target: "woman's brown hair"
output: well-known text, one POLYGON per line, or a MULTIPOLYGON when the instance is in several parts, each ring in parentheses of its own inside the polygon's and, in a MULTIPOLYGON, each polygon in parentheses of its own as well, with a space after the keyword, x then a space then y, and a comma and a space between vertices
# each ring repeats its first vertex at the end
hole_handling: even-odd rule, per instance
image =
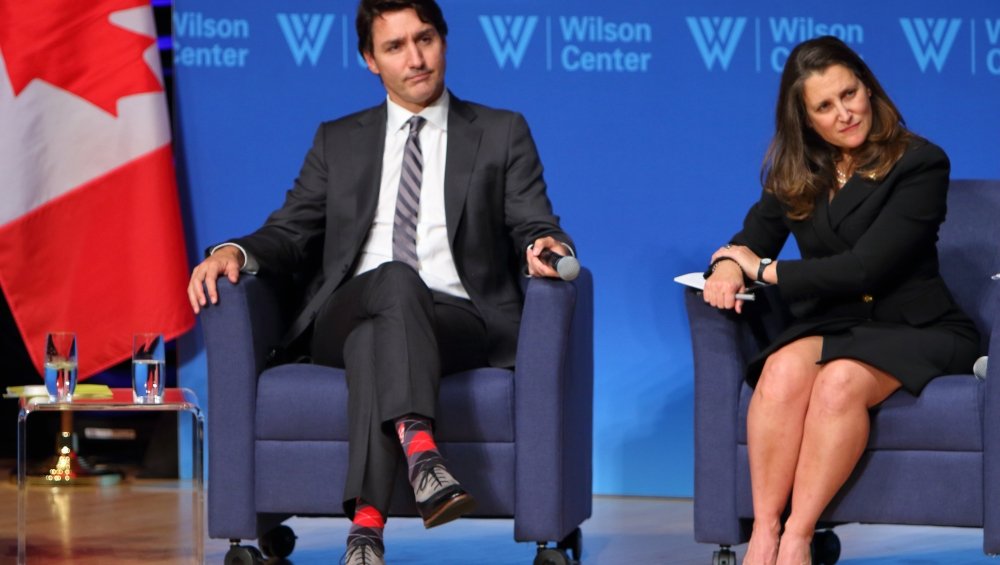
POLYGON ((827 142, 810 127, 806 113, 803 91, 805 79, 834 65, 842 65, 851 71, 869 90, 871 97, 872 125, 866 141, 852 152, 852 162, 856 164, 857 173, 874 180, 883 178, 903 154, 912 135, 906 128, 901 114, 864 61, 840 39, 832 36, 824 36, 798 44, 790 54, 782 73, 775 117, 775 131, 762 166, 762 182, 765 190, 772 193, 786 206, 788 218, 801 221, 812 215, 817 197, 832 188, 841 151, 827 142))

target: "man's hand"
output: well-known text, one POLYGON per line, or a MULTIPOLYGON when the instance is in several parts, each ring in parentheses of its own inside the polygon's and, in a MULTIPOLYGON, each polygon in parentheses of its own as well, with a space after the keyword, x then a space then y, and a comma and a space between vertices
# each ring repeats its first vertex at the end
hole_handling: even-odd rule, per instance
POLYGON ((746 291, 744 284, 743 272, 739 264, 734 260, 724 260, 715 264, 714 271, 705 282, 703 293, 704 301, 714 307, 722 309, 734 309, 739 314, 742 310, 743 300, 736 299, 735 295, 746 291))
POLYGON ((241 267, 245 260, 243 254, 237 246, 227 245, 218 249, 193 269, 187 292, 189 300, 195 314, 199 313, 201 308, 206 305, 206 298, 213 304, 218 302, 217 280, 220 275, 224 275, 234 284, 238 281, 241 267), (207 286, 207 298, 205 291, 207 286))
POLYGON ((547 236, 537 239, 526 251, 526 259, 528 270, 528 274, 533 277, 546 277, 559 278, 558 272, 545 263, 538 257, 541 253, 543 249, 549 249, 553 252, 563 256, 567 256, 571 255, 568 249, 561 243, 551 237, 547 236))

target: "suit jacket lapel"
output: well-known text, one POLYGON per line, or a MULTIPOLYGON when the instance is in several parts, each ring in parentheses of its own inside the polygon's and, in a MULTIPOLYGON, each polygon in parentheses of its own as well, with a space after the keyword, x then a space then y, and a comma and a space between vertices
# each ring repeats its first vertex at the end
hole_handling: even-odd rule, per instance
MULTIPOLYGON (((357 159, 357 189, 345 191, 345 198, 352 197, 356 199, 357 218, 364 226, 370 226, 374 218, 381 183, 387 114, 386 104, 384 103, 374 109, 359 116, 356 129, 351 133, 352 147, 357 148, 356 154, 348 158, 357 159)), ((343 205, 352 206, 351 202, 344 201, 343 205)), ((362 231, 367 235, 367 230, 353 230, 362 231)))
POLYGON ((845 218, 871 195, 878 185, 866 179, 856 175, 851 177, 829 204, 829 224, 835 231, 845 218))
POLYGON ((448 138, 446 154, 446 166, 444 183, 446 220, 449 242, 453 246, 459 225, 462 219, 464 207, 476 161, 482 135, 482 130, 475 122, 477 116, 473 109, 451 94, 448 119, 448 138))
POLYGON ((354 261, 373 221, 380 186, 387 114, 386 103, 358 115, 356 127, 350 133, 352 152, 342 155, 335 151, 325 154, 331 175, 337 175, 336 180, 329 183, 328 197, 337 199, 336 206, 341 207, 345 210, 356 209, 351 222, 339 222, 333 227, 341 237, 331 238, 337 250, 332 256, 336 262, 324 265, 326 278, 293 321, 276 348, 269 354, 268 363, 282 362, 284 351, 312 322, 322 305, 346 277, 349 271, 339 269, 341 261, 354 261))
MULTIPOLYGON (((840 238, 836 232, 831 215, 831 209, 832 205, 826 194, 821 194, 817 199, 812 224, 818 238, 829 248, 835 252, 843 252, 849 250, 850 246, 840 238)), ((842 194, 833 199, 835 202, 842 194)))
POLYGON ((353 264, 370 230, 376 210, 381 182, 387 112, 385 103, 358 115, 353 129, 348 131, 351 150, 326 154, 331 178, 328 196, 337 208, 337 220, 327 227, 334 232, 333 237, 327 237, 327 243, 333 246, 333 253, 327 256, 335 259, 336 264, 325 265, 327 279, 334 279, 334 287, 347 276, 347 271, 341 266, 353 264))

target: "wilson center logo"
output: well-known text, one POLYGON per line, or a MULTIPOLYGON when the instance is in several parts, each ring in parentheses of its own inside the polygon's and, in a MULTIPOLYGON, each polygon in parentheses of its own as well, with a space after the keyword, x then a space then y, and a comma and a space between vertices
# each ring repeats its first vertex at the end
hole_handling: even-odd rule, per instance
POLYGON ((492 16, 480 15, 479 20, 488 42, 500 68, 505 68, 507 61, 510 60, 515 69, 519 68, 538 22, 538 16, 492 16))
POLYGON ((907 40, 922 72, 926 72, 928 64, 932 62, 936 70, 940 73, 948 57, 962 23, 961 19, 955 18, 900 18, 900 23, 907 40))
POLYGON ((250 53, 249 40, 251 33, 249 20, 238 18, 223 18, 206 16, 200 12, 191 12, 175 10, 172 16, 174 35, 173 43, 174 65, 178 67, 234 68, 247 66, 250 53))
POLYGON ((994 75, 1000 75, 1000 19, 984 20, 986 35, 989 42, 986 53, 986 67, 989 72, 994 75))
POLYGON ((313 67, 317 64, 335 18, 335 14, 294 14, 278 13, 277 19, 289 47, 298 67, 308 58, 313 67))
POLYGON ((747 22, 747 17, 687 17, 686 21, 707 69, 711 70, 717 61, 723 70, 727 70, 747 22))

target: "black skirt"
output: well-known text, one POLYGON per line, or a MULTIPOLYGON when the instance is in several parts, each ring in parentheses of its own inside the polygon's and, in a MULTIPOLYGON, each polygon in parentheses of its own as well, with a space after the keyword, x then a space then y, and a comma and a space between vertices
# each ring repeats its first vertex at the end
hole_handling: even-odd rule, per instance
POLYGON ((749 386, 755 386, 767 357, 785 345, 802 338, 812 336, 823 336, 822 356, 815 362, 821 365, 836 359, 854 359, 868 364, 889 374, 901 382, 903 388, 916 396, 931 379, 941 375, 970 373, 980 350, 978 334, 970 320, 959 313, 956 317, 946 316, 930 325, 919 327, 857 318, 805 319, 795 321, 748 364, 746 378, 749 386))

